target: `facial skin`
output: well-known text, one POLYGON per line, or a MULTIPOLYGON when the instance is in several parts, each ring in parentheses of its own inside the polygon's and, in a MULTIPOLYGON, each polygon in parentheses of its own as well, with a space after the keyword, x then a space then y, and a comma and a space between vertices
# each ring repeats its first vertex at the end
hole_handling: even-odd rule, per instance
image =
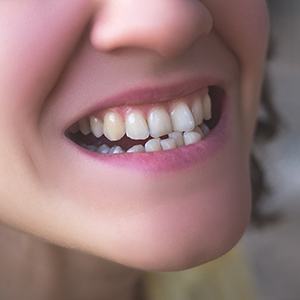
POLYGON ((248 222, 250 210, 250 194, 248 160, 259 99, 268 35, 268 20, 265 0, 204 0, 155 0, 149 1, 109 0, 91 1, 83 0, 45 1, 27 0, 6 0, 0 2, 0 85, 2 142, 0 146, 0 219, 3 223, 62 246, 72 247, 111 261, 142 270, 172 271, 193 267, 222 255, 236 244, 248 222), (78 119, 94 105, 106 98, 137 86, 167 84, 182 78, 214 74, 224 82, 229 105, 225 138, 218 149, 190 168, 171 172, 148 172, 92 161, 72 149, 63 134, 66 127, 78 119))

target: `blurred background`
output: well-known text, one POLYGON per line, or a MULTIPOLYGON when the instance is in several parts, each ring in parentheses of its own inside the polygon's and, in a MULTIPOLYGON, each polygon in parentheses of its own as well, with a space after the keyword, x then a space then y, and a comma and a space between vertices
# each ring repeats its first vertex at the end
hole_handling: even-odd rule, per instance
POLYGON ((273 141, 260 148, 258 154, 264 166, 271 190, 271 194, 266 198, 263 209, 267 212, 280 212, 280 219, 276 223, 261 229, 249 229, 242 242, 246 250, 246 254, 258 288, 258 300, 300 300, 300 294, 300 194, 300 97, 298 97, 300 82, 300 0, 269 0, 270 5, 274 53, 268 65, 268 72, 271 85, 272 99, 282 119, 282 123, 278 137, 273 141))

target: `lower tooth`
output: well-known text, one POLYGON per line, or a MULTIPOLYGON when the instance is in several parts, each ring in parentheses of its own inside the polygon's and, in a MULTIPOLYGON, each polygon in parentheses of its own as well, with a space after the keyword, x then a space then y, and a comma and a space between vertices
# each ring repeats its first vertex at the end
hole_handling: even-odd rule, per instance
POLYGON ((100 146, 97 151, 98 152, 102 154, 108 154, 110 151, 110 147, 105 144, 104 144, 100 146))
POLYGON ((160 139, 152 139, 148 141, 145 145, 145 151, 148 152, 153 152, 160 151, 161 149, 160 139))
POLYGON ((132 153, 145 152, 145 149, 143 145, 136 145, 127 150, 127 153, 132 153))
POLYGON ((163 150, 168 150, 175 149, 176 147, 176 141, 174 139, 170 138, 162 140, 161 141, 161 146, 163 150))
POLYGON ((210 131, 209 127, 205 124, 201 124, 200 127, 205 136, 208 135, 208 134, 210 131))
POLYGON ((119 154, 124 153, 124 150, 119 146, 114 146, 110 149, 109 154, 119 154))
POLYGON ((176 143, 177 147, 183 146, 184 145, 184 141, 183 136, 181 132, 173 132, 171 133, 167 136, 170 136, 168 137, 174 139, 176 143))
POLYGON ((184 139, 185 145, 195 144, 196 143, 202 139, 202 137, 200 133, 193 131, 189 132, 185 132, 183 136, 184 136, 184 139))

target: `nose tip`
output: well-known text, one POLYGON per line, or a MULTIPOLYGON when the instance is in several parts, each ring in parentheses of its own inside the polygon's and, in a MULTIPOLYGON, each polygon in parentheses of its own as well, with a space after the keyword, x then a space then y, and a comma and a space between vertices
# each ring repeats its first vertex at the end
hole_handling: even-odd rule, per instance
POLYGON ((149 49, 157 52, 163 56, 172 56, 177 55, 185 51, 202 35, 208 34, 211 30, 213 26, 213 20, 211 15, 207 8, 198 0, 152 0, 148 1, 134 0, 108 0, 104 2, 95 18, 90 37, 92 45, 99 50, 106 51, 110 51, 118 48, 129 47, 137 47, 149 49))

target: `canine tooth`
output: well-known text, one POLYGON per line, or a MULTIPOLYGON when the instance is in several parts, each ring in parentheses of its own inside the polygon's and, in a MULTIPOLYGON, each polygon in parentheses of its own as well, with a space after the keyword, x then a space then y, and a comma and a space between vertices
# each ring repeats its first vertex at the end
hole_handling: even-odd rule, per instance
POLYGON ((124 153, 124 150, 119 146, 114 146, 110 149, 109 154, 119 154, 124 153))
POLYGON ((110 151, 110 147, 105 144, 101 145, 98 149, 97 152, 104 154, 108 154, 110 151))
POLYGON ((142 145, 136 145, 127 150, 127 153, 133 153, 144 152, 145 150, 144 146, 142 145))
POLYGON ((205 120, 207 120, 211 119, 212 115, 211 108, 211 99, 209 95, 210 94, 206 94, 205 98, 204 96, 203 105, 203 116, 205 120))
POLYGON ((176 143, 177 147, 183 146, 184 144, 183 134, 180 132, 173 132, 171 133, 167 136, 170 136, 168 137, 174 139, 176 143))
POLYGON ((162 108, 153 108, 148 115, 148 122, 150 133, 151 136, 155 138, 165 135, 171 132, 172 132, 172 126, 170 117, 166 110, 162 108))
POLYGON ((191 111, 187 104, 183 102, 179 102, 177 103, 176 103, 171 111, 171 117, 174 131, 180 131, 180 132, 193 130, 195 126, 195 122, 191 111))
POLYGON ((90 119, 90 126, 91 130, 95 137, 99 138, 100 137, 103 135, 103 122, 98 118, 94 116, 91 116, 90 119))
POLYGON ((86 118, 84 118, 80 120, 79 123, 79 128, 82 133, 82 134, 87 135, 91 132, 90 127, 89 120, 86 118))
POLYGON ((200 133, 193 131, 189 132, 185 132, 183 136, 184 136, 184 141, 186 146, 187 145, 194 144, 201 140, 201 138, 202 138, 200 133))
POLYGON ((148 139, 149 135, 149 129, 146 121, 142 113, 141 113, 137 111, 133 111, 126 115, 126 123, 125 121, 126 127, 126 135, 130 138, 134 140, 148 139))
POLYGON ((203 107, 201 99, 198 98, 197 100, 196 98, 192 105, 192 112, 195 122, 195 124, 196 126, 201 124, 203 121, 203 107))
POLYGON ((145 151, 148 152, 153 152, 160 151, 161 149, 160 139, 152 139, 148 141, 145 145, 145 151))
POLYGON ((115 141, 119 140, 124 136, 125 132, 125 125, 123 120, 120 114, 116 112, 110 111, 105 114, 104 119, 104 123, 103 130, 105 137, 109 139, 111 141, 115 141))
POLYGON ((161 146, 163 150, 168 150, 175 149, 176 147, 176 142, 175 140, 171 138, 166 138, 168 139, 161 140, 161 146))
POLYGON ((74 134, 78 132, 80 129, 79 130, 79 126, 78 122, 74 124, 70 127, 70 132, 74 134))
POLYGON ((209 127, 207 125, 203 124, 200 126, 200 127, 202 131, 205 136, 208 135, 208 134, 210 131, 209 127))

